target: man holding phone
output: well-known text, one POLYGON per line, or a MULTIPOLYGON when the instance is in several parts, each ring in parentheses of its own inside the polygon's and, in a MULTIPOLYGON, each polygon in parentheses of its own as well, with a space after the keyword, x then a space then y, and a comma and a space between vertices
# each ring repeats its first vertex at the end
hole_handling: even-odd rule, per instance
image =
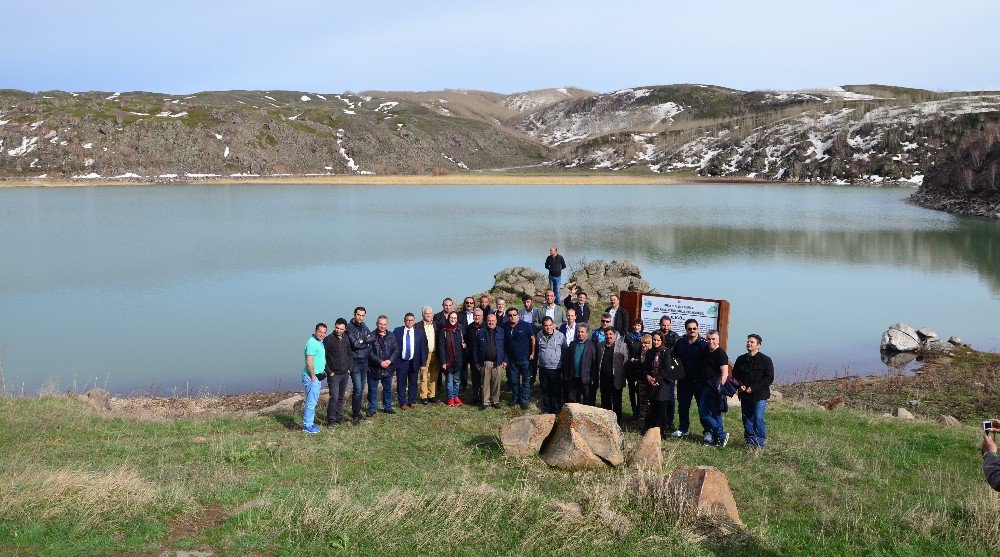
POLYGON ((997 446, 992 437, 993 432, 1000 431, 1000 419, 992 419, 983 422, 985 432, 981 447, 984 461, 983 468, 987 483, 996 491, 1000 491, 1000 458, 997 454, 997 446))

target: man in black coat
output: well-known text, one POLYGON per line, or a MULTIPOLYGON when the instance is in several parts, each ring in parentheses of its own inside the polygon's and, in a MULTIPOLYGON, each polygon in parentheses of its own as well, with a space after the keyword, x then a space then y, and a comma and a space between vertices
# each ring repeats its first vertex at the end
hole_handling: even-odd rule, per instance
MULTIPOLYGON (((465 346, 465 357, 463 363, 463 370, 467 370, 471 377, 473 400, 478 403, 482 400, 481 395, 482 379, 481 374, 477 371, 474 359, 473 354, 478 332, 484 325, 484 313, 482 309, 475 308, 473 322, 465 327, 463 338, 465 346)), ((464 391, 465 385, 465 380, 463 375, 461 387, 464 391)))
POLYGON ((376 414, 378 387, 381 382, 383 392, 382 399, 383 411, 390 414, 396 413, 392 406, 392 379, 395 374, 399 356, 399 348, 394 335, 388 332, 388 321, 386 315, 380 315, 376 322, 376 332, 371 336, 369 359, 368 384, 368 418, 376 414))
POLYGON ((350 340, 346 334, 347 322, 344 318, 338 318, 333 330, 333 334, 327 335, 323 340, 326 357, 326 368, 329 397, 327 412, 327 427, 342 423, 342 408, 347 384, 350 379, 352 352, 350 340))
POLYGON ((550 255, 545 259, 545 267, 548 271, 549 287, 556 293, 556 303, 560 303, 560 297, 561 273, 567 266, 565 260, 562 255, 558 254, 557 247, 551 247, 549 251, 550 255))
POLYGON ((738 357, 733 367, 733 377, 740 385, 738 394, 741 404, 741 410, 747 446, 763 450, 766 438, 766 427, 764 419, 764 413, 770 394, 770 387, 774 379, 774 369, 772 359, 759 350, 763 340, 758 334, 749 334, 746 341, 747 353, 738 357))
POLYGON ((620 300, 618 295, 612 294, 610 298, 611 305, 604 311, 612 316, 612 326, 623 338, 630 330, 631 322, 629 312, 620 306, 620 300))

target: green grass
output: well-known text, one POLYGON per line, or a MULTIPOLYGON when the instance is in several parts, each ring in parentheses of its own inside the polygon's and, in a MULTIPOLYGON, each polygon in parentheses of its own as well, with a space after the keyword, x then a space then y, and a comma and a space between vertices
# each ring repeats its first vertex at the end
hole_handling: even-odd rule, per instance
MULTIPOLYGON (((945 429, 928 422, 904 422, 851 411, 827 412, 787 403, 768 408, 769 448, 759 455, 733 444, 722 451, 686 441, 664 444, 665 473, 679 465, 714 465, 728 475, 746 530, 722 532, 714 521, 678 511, 651 490, 655 479, 624 468, 572 473, 549 468, 539 459, 505 457, 495 438, 501 422, 521 411, 481 411, 472 407, 423 407, 310 436, 300 433, 296 416, 145 421, 97 416, 71 398, 0 399, 0 554, 95 555, 144 553, 157 556, 164 549, 210 548, 222 555, 266 554, 271 555, 639 555, 987 555, 1000 544, 1000 499, 983 483, 975 429, 945 429), (582 514, 563 511, 566 502, 579 504, 582 514)), ((739 434, 737 409, 725 416, 728 429, 739 434)), ((638 443, 638 432, 629 427, 626 445, 638 443)))

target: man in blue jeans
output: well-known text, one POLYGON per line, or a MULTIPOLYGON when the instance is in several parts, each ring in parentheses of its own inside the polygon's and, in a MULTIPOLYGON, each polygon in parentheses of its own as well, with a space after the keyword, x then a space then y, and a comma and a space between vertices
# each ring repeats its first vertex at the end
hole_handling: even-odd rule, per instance
POLYGON ((376 331, 372 336, 369 345, 368 400, 368 417, 374 416, 378 408, 378 390, 381 383, 383 393, 382 400, 382 406, 385 413, 394 414, 395 412, 392 407, 392 379, 395 374, 399 357, 399 348, 394 335, 388 332, 388 321, 386 315, 380 315, 376 322, 376 331))
POLYGON ((511 407, 518 403, 523 410, 527 410, 529 402, 531 383, 529 368, 529 361, 534 360, 536 340, 533 326, 520 321, 517 308, 508 308, 507 313, 507 322, 504 326, 504 342, 505 354, 508 361, 507 368, 507 384, 512 393, 511 407))
POLYGON ((755 333, 747 336, 747 353, 738 357, 733 368, 733 378, 740 383, 738 395, 741 403, 741 412, 744 426, 746 443, 750 448, 763 449, 766 441, 766 425, 764 419, 764 414, 770 394, 770 387, 774 379, 774 369, 772 359, 759 350, 763 339, 755 333))
POLYGON ((347 334, 350 341, 352 354, 351 371, 352 393, 352 416, 354 425, 359 425, 361 418, 361 406, 363 393, 367 380, 368 358, 370 350, 371 331, 364 322, 366 309, 360 306, 354 309, 354 316, 347 326, 347 334))
POLYGON ((545 267, 548 271, 549 286, 555 293, 557 304, 561 303, 560 289, 561 281, 561 273, 566 267, 566 263, 563 257, 558 252, 556 247, 550 247, 550 255, 546 258, 545 267))
POLYGON ((321 376, 325 377, 324 371, 326 365, 325 348, 322 342, 327 333, 327 326, 323 323, 318 323, 314 329, 314 333, 306 342, 304 351, 305 357, 305 364, 301 378, 305 391, 305 397, 303 415, 303 432, 315 434, 320 431, 319 426, 314 424, 315 416, 315 409, 319 398, 321 387, 321 376))
POLYGON ((711 439, 705 439, 705 446, 725 447, 728 442, 729 434, 725 432, 722 409, 723 403, 720 387, 727 381, 729 372, 728 357, 724 349, 720 348, 720 333, 716 330, 711 330, 707 335, 708 350, 704 353, 703 358, 704 372, 703 370, 704 383, 702 392, 698 402, 698 409, 702 424, 710 435, 711 439))
MULTIPOLYGON (((685 323, 685 336, 676 341, 672 350, 672 355, 683 365, 686 375, 677 382, 677 403, 679 422, 679 428, 671 434, 674 438, 689 436, 691 402, 700 400, 704 384, 703 369, 703 356, 708 347, 707 341, 699 336, 699 323, 694 319, 688 319, 685 323)), ((709 440, 710 436, 706 430, 705 438, 709 440)))

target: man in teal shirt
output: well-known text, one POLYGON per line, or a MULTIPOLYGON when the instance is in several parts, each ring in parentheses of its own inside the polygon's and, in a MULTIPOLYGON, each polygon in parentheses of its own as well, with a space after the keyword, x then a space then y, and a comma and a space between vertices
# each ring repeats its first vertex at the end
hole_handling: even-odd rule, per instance
POLYGON ((318 425, 314 424, 315 416, 315 409, 320 395, 321 383, 326 365, 325 348, 322 342, 327 333, 327 326, 323 323, 318 323, 315 328, 314 333, 306 342, 304 351, 305 357, 305 365, 302 375, 302 380, 305 390, 305 395, 303 421, 303 432, 314 434, 318 433, 320 429, 318 425))

